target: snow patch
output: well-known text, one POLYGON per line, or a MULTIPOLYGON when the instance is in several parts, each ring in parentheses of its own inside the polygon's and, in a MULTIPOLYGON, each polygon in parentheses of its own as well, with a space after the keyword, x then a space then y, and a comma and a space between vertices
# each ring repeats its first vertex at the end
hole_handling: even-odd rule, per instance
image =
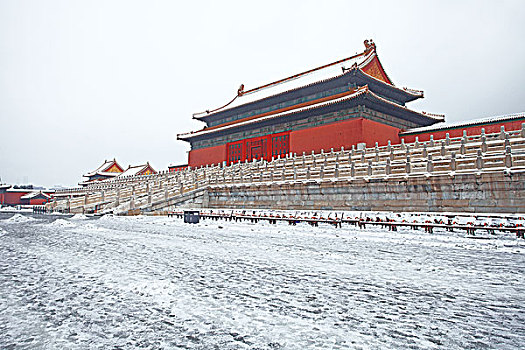
POLYGON ((75 227, 76 225, 76 224, 69 221, 67 221, 63 219, 58 219, 49 224, 47 225, 54 227, 75 227))
POLYGON ((81 214, 75 214, 74 216, 69 219, 72 220, 86 220, 90 219, 85 215, 81 214))
POLYGON ((33 221, 35 221, 35 219, 31 217, 25 216, 21 214, 18 213, 12 216, 12 217, 5 220, 6 223, 23 223, 33 221))
POLYGON ((102 221, 109 221, 114 220, 115 216, 112 214, 108 214, 101 216, 99 220, 102 221))

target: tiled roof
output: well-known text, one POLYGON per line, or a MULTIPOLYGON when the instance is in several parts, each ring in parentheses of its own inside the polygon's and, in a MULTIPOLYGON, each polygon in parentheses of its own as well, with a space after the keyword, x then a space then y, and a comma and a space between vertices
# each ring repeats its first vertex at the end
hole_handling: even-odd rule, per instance
POLYGON ((118 174, 120 173, 110 172, 105 172, 114 165, 116 165, 120 168, 123 168, 119 166, 115 159, 109 161, 107 160, 99 167, 95 170, 87 173, 83 176, 86 177, 90 177, 96 175, 100 175, 112 177, 120 175, 118 174))
POLYGON ((418 128, 410 129, 402 133, 401 135, 426 132, 433 131, 450 129, 464 127, 501 122, 509 120, 521 119, 525 118, 525 112, 517 113, 505 115, 495 116, 472 120, 467 121, 463 121, 451 123, 443 122, 434 124, 430 126, 422 127, 418 128))
POLYGON ((118 174, 119 178, 121 175, 122 177, 127 176, 134 176, 140 173, 145 170, 149 167, 155 172, 155 170, 148 164, 150 163, 146 163, 146 164, 134 166, 130 166, 122 173, 118 174))
POLYGON ((316 68, 252 89, 244 91, 244 84, 239 89, 238 94, 227 104, 218 108, 199 113, 192 115, 196 119, 203 119, 216 113, 228 110, 271 97, 286 93, 318 83, 330 80, 348 73, 348 70, 361 70, 365 68, 376 59, 382 70, 386 76, 388 83, 382 80, 367 74, 374 79, 403 91, 414 96, 422 96, 422 91, 414 90, 405 88, 401 89, 394 86, 389 78, 384 71, 381 64, 378 60, 375 45, 370 49, 367 45, 367 50, 359 54, 316 68))
POLYGON ((417 112, 406 108, 379 96, 370 91, 367 86, 363 86, 344 96, 309 105, 301 108, 294 109, 290 111, 257 117, 257 116, 226 125, 222 125, 215 127, 202 129, 198 131, 177 135, 178 139, 185 140, 196 136, 200 136, 245 125, 260 122, 265 120, 277 118, 319 108, 353 99, 365 94, 369 94, 374 97, 397 108, 410 111, 421 115, 425 117, 440 121, 444 119, 443 115, 430 114, 417 112))
POLYGON ((20 197, 20 199, 31 199, 36 197, 40 195, 47 198, 50 198, 50 196, 40 191, 33 191, 35 192, 31 192, 25 195, 20 197))

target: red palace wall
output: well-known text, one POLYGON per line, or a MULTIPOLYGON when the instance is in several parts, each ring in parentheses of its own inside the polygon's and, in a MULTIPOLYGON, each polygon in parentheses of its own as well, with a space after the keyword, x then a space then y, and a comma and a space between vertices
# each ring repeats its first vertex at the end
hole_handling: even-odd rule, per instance
MULTIPOLYGON (((19 192, 5 192, 4 194, 0 194, 0 204, 8 205, 12 206, 19 205, 42 205, 43 202, 47 202, 49 200, 41 199, 29 199, 31 200, 26 199, 22 200, 21 197, 33 191, 31 190, 22 190, 19 192)), ((52 195, 52 192, 43 192, 48 195, 52 195)))
POLYGON ((7 205, 21 205, 23 201, 19 198, 21 197, 32 191, 28 191, 26 192, 6 192, 4 195, 4 204, 7 205))
POLYGON ((250 159, 255 158, 260 159, 260 151, 264 150, 264 159, 271 160, 272 156, 276 157, 280 154, 282 158, 285 153, 293 153, 302 154, 302 152, 311 153, 312 149, 316 154, 323 150, 328 151, 332 148, 339 149, 343 146, 347 149, 358 143, 366 143, 367 147, 373 147, 377 141, 380 146, 386 145, 390 139, 393 144, 400 143, 399 136, 400 129, 362 118, 358 118, 301 130, 268 135, 261 137, 244 140, 208 148, 193 150, 189 151, 189 166, 196 167, 208 164, 217 164, 232 158, 243 161, 246 159, 247 151, 250 159), (251 150, 246 149, 249 143, 251 150))
POLYGON ((501 126, 504 126, 506 131, 521 130, 521 124, 525 122, 524 118, 519 120, 515 120, 506 122, 500 122, 492 124, 486 124, 469 126, 465 126, 447 130, 433 131, 424 133, 407 135, 400 137, 404 139, 408 143, 414 142, 416 137, 418 137, 419 141, 430 141, 430 135, 434 135, 433 136, 435 140, 441 139, 445 139, 448 132, 451 138, 463 136, 463 131, 466 130, 468 135, 478 135, 481 133, 481 129, 484 128, 486 133, 496 133, 500 132, 501 126))
POLYGON ((29 200, 29 204, 32 205, 44 205, 48 200, 40 198, 41 199, 33 199, 29 200))
POLYGON ((220 163, 226 159, 226 145, 216 146, 207 148, 192 150, 189 153, 188 165, 192 167, 197 167, 202 166, 208 164, 216 164, 220 163))
POLYGON ((463 130, 467 130, 467 135, 479 135, 483 127, 486 133, 498 133, 503 125, 507 131, 520 130, 525 118, 511 121, 468 126, 445 130, 413 134, 399 137, 400 129, 363 118, 358 118, 301 130, 269 135, 230 143, 223 145, 202 149, 193 150, 189 152, 189 166, 197 167, 209 164, 217 164, 234 157, 244 161, 248 151, 248 156, 253 158, 254 153, 247 149, 247 145, 258 152, 254 156, 259 159, 261 150, 265 153, 264 159, 269 161, 279 153, 282 157, 286 153, 311 153, 312 149, 316 154, 323 150, 328 151, 332 148, 336 150, 342 147, 348 149, 359 143, 366 143, 366 147, 373 147, 377 141, 380 147, 388 144, 389 139, 394 144, 399 144, 402 138, 408 143, 414 142, 417 136, 420 142, 431 140, 429 135, 433 135, 435 140, 444 139, 447 133, 453 138, 463 136, 463 130), (277 138, 282 141, 275 141, 277 138))
POLYGON ((381 146, 387 144, 389 139, 394 144, 399 142, 399 133, 400 129, 362 118, 360 118, 302 130, 291 132, 291 140, 290 151, 301 155, 303 151, 309 153, 313 150, 318 154, 322 149, 327 151, 334 147, 334 151, 343 147, 347 150, 358 143, 366 143, 368 147, 374 146, 376 141, 381 146))
POLYGON ((185 170, 188 166, 186 165, 183 165, 179 166, 169 166, 168 169, 169 172, 176 172, 185 170))

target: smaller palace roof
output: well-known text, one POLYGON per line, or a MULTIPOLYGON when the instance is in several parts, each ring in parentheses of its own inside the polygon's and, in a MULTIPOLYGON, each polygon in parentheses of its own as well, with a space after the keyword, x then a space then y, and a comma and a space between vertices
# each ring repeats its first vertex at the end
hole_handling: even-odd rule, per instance
POLYGON ((400 134, 401 136, 405 135, 423 133, 434 131, 446 130, 472 126, 476 125, 480 125, 496 123, 500 123, 506 121, 510 121, 514 120, 525 119, 525 112, 520 113, 516 113, 512 114, 489 117, 478 119, 473 120, 456 122, 452 123, 444 122, 437 123, 430 126, 428 126, 410 129, 400 134))
POLYGON ((117 176, 124 171, 122 167, 117 163, 115 159, 109 161, 107 160, 98 168, 96 170, 89 172, 83 176, 86 177, 91 177, 97 175, 99 175, 109 177, 113 177, 117 176))
POLYGON ((120 177, 129 176, 141 175, 145 175, 156 174, 157 172, 150 165, 148 161, 146 164, 134 166, 130 166, 122 173, 117 175, 120 177))
POLYGON ((404 88, 400 89, 396 87, 386 73, 377 55, 374 42, 365 39, 365 51, 347 58, 336 61, 286 78, 245 91, 243 85, 238 89, 237 94, 230 102, 223 106, 215 109, 193 114, 193 119, 203 119, 215 113, 231 109, 270 97, 338 77, 352 70, 359 70, 376 80, 416 97, 422 97, 422 91, 404 88))
POLYGON ((31 199, 39 197, 42 197, 48 199, 50 198, 50 196, 40 191, 34 191, 20 197, 20 199, 31 199))

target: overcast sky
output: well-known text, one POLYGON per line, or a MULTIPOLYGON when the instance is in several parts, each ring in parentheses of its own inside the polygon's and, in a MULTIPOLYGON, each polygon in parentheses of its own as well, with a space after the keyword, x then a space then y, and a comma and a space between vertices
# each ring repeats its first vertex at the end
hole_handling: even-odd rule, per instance
POLYGON ((232 98, 242 82, 247 89, 361 52, 364 39, 373 39, 384 68, 396 85, 425 90, 425 99, 409 104, 412 109, 444 114, 450 122, 525 111, 525 1, 257 1, 78 1, 0 0, 0 175, 2 182, 44 185, 76 185, 83 174, 98 167, 106 159, 116 158, 121 165, 151 163, 156 170, 166 170, 169 163, 186 163, 189 145, 176 139, 176 134, 201 128, 202 124, 191 119, 192 113, 222 105, 232 98))

